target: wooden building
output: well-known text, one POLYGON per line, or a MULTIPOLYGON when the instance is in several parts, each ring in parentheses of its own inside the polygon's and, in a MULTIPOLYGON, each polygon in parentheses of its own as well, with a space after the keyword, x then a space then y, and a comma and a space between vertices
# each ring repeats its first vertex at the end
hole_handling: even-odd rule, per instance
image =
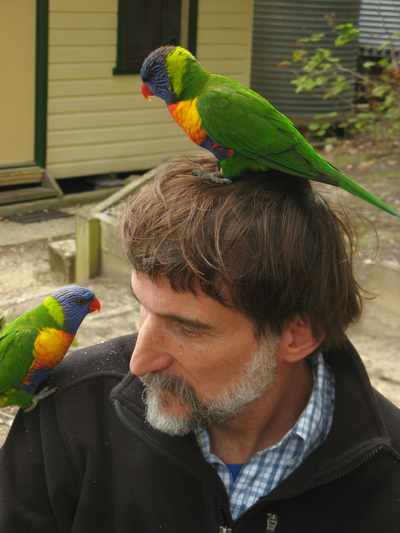
POLYGON ((193 145, 173 122, 163 103, 156 98, 147 103, 140 93, 140 82, 134 62, 129 63, 129 47, 138 49, 137 38, 156 43, 170 27, 174 28, 179 43, 192 49, 207 69, 231 76, 249 85, 250 80, 253 0, 98 0, 2 0, 0 8, 0 51, 3 66, 0 105, 2 120, 0 124, 0 187, 42 180, 44 169, 51 180, 119 172, 133 172, 154 167, 173 154, 193 150, 193 145))

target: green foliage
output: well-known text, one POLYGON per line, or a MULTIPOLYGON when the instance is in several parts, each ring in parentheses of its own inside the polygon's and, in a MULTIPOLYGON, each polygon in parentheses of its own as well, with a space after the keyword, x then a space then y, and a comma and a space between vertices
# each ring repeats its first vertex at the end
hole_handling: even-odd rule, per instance
POLYGON ((352 23, 346 23, 340 24, 335 26, 337 31, 337 35, 334 43, 336 47, 344 46, 354 41, 357 41, 359 36, 359 29, 355 27, 352 23))
POLYGON ((359 135, 374 140, 395 141, 400 133, 400 65, 390 42, 383 45, 385 56, 379 59, 365 61, 360 70, 345 67, 340 58, 335 55, 336 49, 349 45, 359 38, 359 30, 352 23, 336 24, 331 19, 328 23, 331 29, 326 33, 314 33, 297 41, 301 46, 292 53, 292 57, 280 65, 292 69, 295 77, 292 82, 297 93, 315 91, 324 99, 335 99, 338 103, 347 98, 349 93, 356 87, 359 102, 348 113, 339 115, 337 112, 318 114, 309 125, 309 129, 314 135, 323 138, 333 125, 343 128, 349 136, 359 135), (326 47, 327 42, 333 43, 330 48, 326 47))

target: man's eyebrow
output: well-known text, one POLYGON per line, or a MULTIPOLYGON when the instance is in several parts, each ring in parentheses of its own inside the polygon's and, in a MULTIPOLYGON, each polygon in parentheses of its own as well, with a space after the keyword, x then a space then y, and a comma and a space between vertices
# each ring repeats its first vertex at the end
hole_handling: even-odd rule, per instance
MULTIPOLYGON (((169 319, 195 329, 205 331, 209 331, 213 329, 211 325, 203 322, 197 319, 191 319, 177 315, 169 313, 156 313, 158 316, 169 319)), ((140 304, 141 304, 139 299, 133 290, 132 286, 130 286, 132 294, 135 300, 140 304)))

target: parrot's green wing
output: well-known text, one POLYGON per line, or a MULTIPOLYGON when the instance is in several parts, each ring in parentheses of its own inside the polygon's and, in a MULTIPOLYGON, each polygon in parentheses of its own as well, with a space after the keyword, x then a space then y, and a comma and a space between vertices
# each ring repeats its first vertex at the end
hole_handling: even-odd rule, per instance
POLYGON ((197 104, 203 127, 213 141, 227 148, 232 148, 234 152, 245 158, 264 164, 266 168, 271 168, 313 179, 320 179, 336 185, 332 180, 324 179, 319 168, 319 162, 312 160, 320 157, 287 117, 281 113, 265 99, 253 91, 233 81, 216 75, 198 98, 197 104))
POLYGON ((197 99, 197 106, 202 125, 213 142, 234 151, 233 157, 222 162, 221 166, 223 171, 227 168, 233 172, 227 175, 223 172, 224 177, 238 177, 243 169, 259 171, 273 169, 313 180, 320 181, 340 187, 349 192, 395 216, 400 218, 400 213, 370 192, 352 178, 343 173, 318 154, 288 118, 280 112, 262 96, 234 81, 222 76, 212 75, 197 99))
POLYGON ((28 371, 33 361, 34 344, 37 336, 37 330, 33 328, 13 328, 11 325, 0 332, 0 393, 19 385, 28 371))

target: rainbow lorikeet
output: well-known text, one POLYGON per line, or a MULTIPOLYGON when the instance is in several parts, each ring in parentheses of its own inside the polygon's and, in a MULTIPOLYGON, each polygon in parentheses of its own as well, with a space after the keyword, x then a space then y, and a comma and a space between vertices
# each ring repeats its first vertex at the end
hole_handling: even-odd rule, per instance
POLYGON ((62 360, 73 340, 82 321, 87 314, 100 309, 100 303, 91 290, 75 285, 70 285, 58 289, 44 299, 40 305, 24 313, 8 324, 0 332, 0 407, 16 405, 26 410, 34 409, 38 401, 53 393, 55 388, 46 387, 36 393, 37 389, 46 379, 52 369, 62 360))
POLYGON ((400 213, 336 168, 321 156, 296 128, 289 118, 280 112, 264 97, 236 81, 223 76, 207 72, 189 51, 179 46, 163 46, 150 53, 144 61, 140 73, 143 82, 142 93, 146 98, 155 95, 164 100, 172 116, 194 142, 213 153, 218 160, 223 182, 238 179, 244 172, 263 172, 272 169, 337 186, 359 197, 393 215, 400 217, 400 213))

